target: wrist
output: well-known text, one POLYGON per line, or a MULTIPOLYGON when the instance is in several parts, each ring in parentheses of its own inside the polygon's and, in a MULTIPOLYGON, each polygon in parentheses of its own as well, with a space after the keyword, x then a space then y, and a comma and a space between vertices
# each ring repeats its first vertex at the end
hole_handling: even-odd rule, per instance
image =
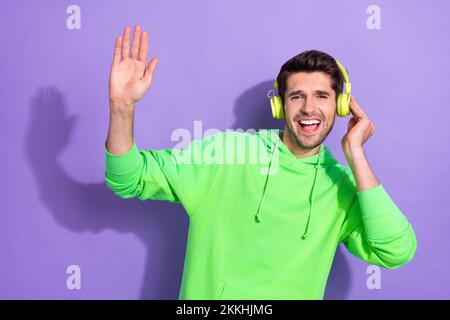
POLYGON ((347 161, 350 164, 352 164, 360 159, 364 159, 365 157, 365 153, 363 148, 361 147, 363 146, 349 146, 346 153, 345 154, 347 161))
POLYGON ((350 154, 355 155, 357 155, 364 154, 364 150, 362 146, 360 145, 349 145, 349 150, 350 154))
POLYGON ((135 103, 129 102, 117 101, 113 100, 109 100, 109 106, 112 113, 121 115, 125 115, 134 113, 135 105, 135 103))

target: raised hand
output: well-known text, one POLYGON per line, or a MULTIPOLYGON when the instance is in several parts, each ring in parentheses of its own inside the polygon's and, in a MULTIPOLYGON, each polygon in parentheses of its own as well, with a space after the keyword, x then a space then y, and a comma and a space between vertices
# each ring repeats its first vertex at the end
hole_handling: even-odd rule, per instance
POLYGON ((349 121, 347 133, 343 137, 341 141, 342 146, 345 153, 348 154, 351 148, 361 148, 366 141, 371 137, 375 130, 375 126, 365 113, 357 102, 353 95, 350 99, 350 109, 353 116, 349 121))
POLYGON ((116 38, 113 61, 111 67, 109 83, 109 97, 110 103, 116 106, 127 107, 134 106, 136 102, 140 100, 151 86, 158 59, 155 57, 149 61, 148 66, 146 63, 148 52, 148 32, 141 32, 141 28, 138 24, 134 30, 131 48, 130 47, 130 40, 131 28, 127 26, 124 30, 123 35, 116 38))

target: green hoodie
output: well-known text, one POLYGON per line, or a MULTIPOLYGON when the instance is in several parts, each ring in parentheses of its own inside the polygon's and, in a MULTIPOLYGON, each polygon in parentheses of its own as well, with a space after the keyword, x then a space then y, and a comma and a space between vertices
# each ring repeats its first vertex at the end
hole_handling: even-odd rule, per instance
POLYGON ((190 218, 183 276, 178 299, 323 299, 326 283, 337 247, 341 242, 355 256, 369 263, 391 269, 398 268, 411 260, 416 251, 416 237, 411 225, 381 185, 358 193, 352 171, 337 161, 326 146, 321 144, 319 153, 313 156, 297 159, 281 140, 278 129, 258 131, 254 134, 235 131, 220 131, 201 140, 193 140, 185 150, 164 149, 139 151, 134 141, 132 148, 123 155, 112 155, 105 147, 106 161, 105 179, 109 188, 120 197, 170 201, 182 204, 190 218))

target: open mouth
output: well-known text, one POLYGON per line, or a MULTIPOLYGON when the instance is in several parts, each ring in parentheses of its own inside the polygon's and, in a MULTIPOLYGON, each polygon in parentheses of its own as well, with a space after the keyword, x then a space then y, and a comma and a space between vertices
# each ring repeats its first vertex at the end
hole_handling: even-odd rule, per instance
POLYGON ((296 122, 302 132, 310 134, 313 134, 317 132, 322 123, 322 121, 318 120, 301 120, 296 122))

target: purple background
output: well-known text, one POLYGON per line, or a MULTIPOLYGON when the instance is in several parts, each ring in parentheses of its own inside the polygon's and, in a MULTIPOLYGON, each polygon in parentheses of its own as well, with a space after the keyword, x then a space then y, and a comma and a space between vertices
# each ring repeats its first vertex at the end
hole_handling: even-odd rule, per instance
MULTIPOLYGON (((181 279, 188 224, 188 219, 182 207, 171 203, 118 198, 106 186, 104 179, 104 146, 108 125, 108 79, 115 37, 121 34, 124 26, 139 24, 150 34, 150 55, 159 57, 153 87, 137 105, 135 127, 136 141, 140 149, 174 147, 170 137, 173 130, 184 127, 193 133, 193 120, 202 120, 204 130, 211 128, 280 128, 284 123, 272 119, 266 95, 283 62, 302 51, 312 49, 322 50, 336 57, 349 69, 354 95, 378 129, 365 146, 370 163, 382 184, 415 228, 418 244, 416 256, 409 264, 397 270, 381 269, 381 289, 369 290, 366 286, 368 264, 350 255, 343 246, 338 249, 326 292, 326 299, 389 299, 450 298, 448 210, 445 201, 450 189, 449 174, 449 62, 450 1, 229 1, 143 1, 32 1, 2 0, 0 4, 1 38, 0 75, 1 117, 0 298, 123 299, 176 299, 181 279), (66 267, 73 264, 81 266, 81 290, 67 290, 66 285, 66 267), (66 29, 67 8, 71 3, 81 7, 81 30, 66 29), (367 8, 372 3, 381 7, 381 31, 366 28, 367 8)), ((339 144, 349 118, 339 119, 325 143, 341 162, 346 162, 339 144)))

